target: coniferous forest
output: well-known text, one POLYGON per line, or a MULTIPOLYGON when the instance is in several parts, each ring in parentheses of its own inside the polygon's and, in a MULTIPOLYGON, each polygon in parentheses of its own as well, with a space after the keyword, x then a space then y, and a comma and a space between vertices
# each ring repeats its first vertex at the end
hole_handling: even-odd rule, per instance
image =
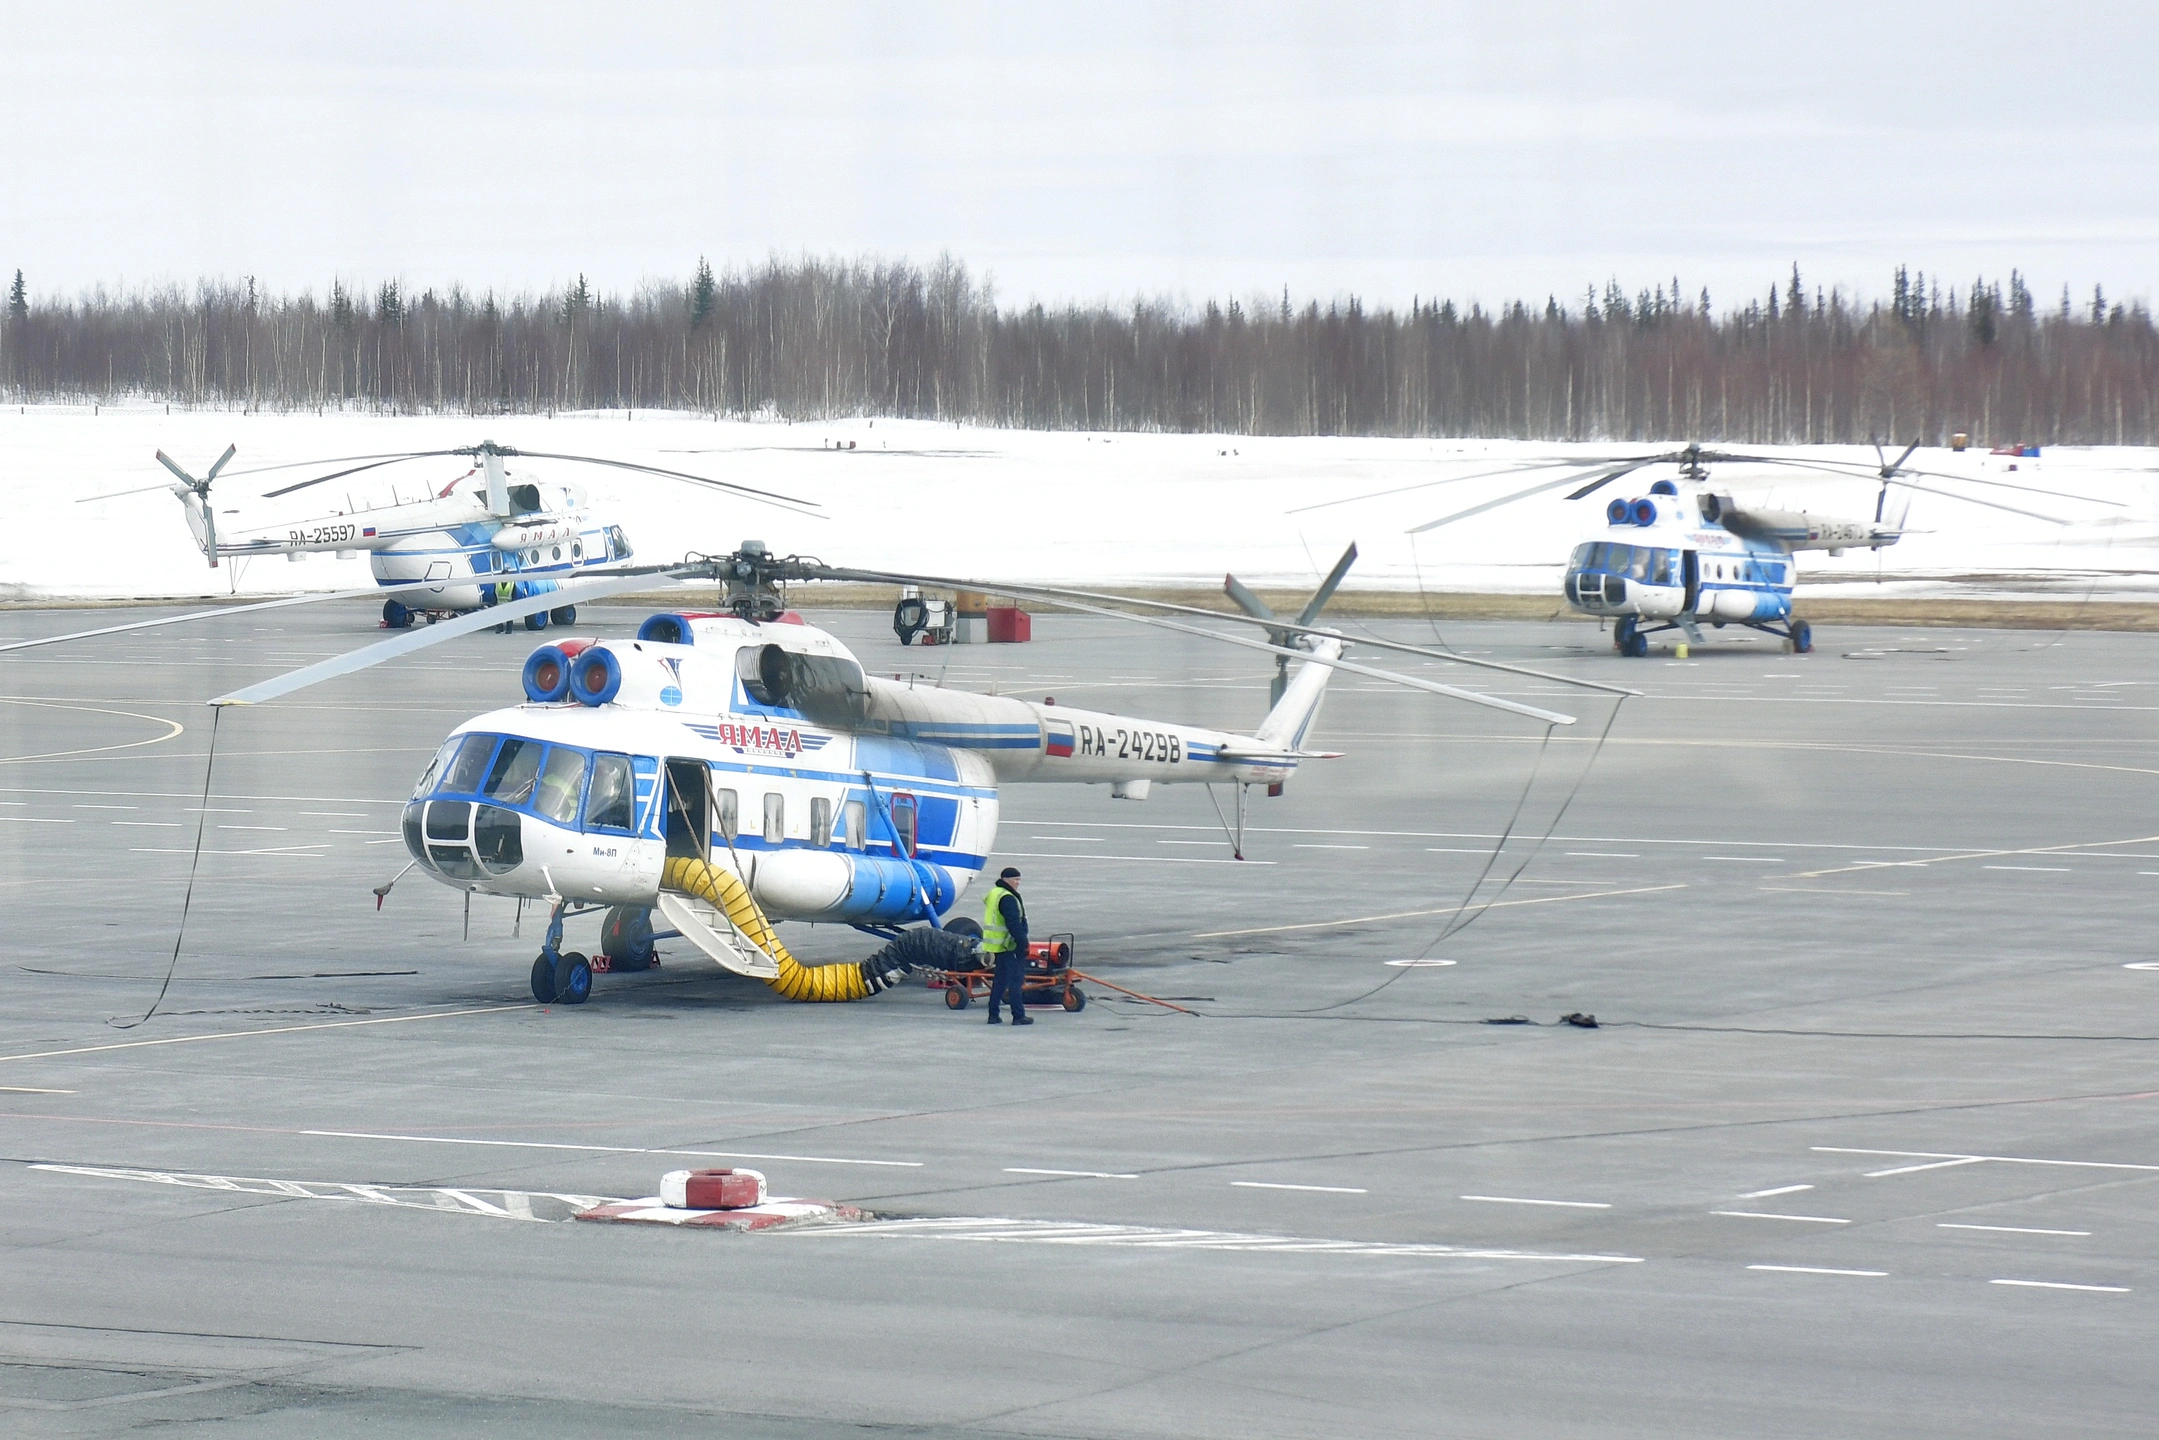
POLYGON ((810 419, 872 414, 1027 428, 1777 443, 1944 440, 1962 430, 1976 443, 2150 443, 2159 438, 2159 341, 2148 309, 2092 294, 2039 301, 2019 274, 1956 285, 1898 268, 1882 299, 1808 287, 1800 272, 1722 308, 1673 280, 1628 295, 1620 286, 1492 309, 1418 297, 1406 309, 1272 297, 1225 301, 1007 307, 960 262, 800 259, 717 273, 702 261, 687 282, 601 295, 580 280, 557 293, 511 295, 458 288, 266 293, 251 280, 45 299, 16 272, 0 320, 0 393, 20 402, 150 399, 197 407, 475 414, 649 408, 810 419))

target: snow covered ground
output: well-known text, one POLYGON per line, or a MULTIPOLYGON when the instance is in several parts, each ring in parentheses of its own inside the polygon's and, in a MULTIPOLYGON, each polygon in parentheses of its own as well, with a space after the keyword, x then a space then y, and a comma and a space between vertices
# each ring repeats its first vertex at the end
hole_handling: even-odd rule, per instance
MULTIPOLYGON (((1642 453, 1658 447, 1475 441, 1022 432, 892 420, 797 423, 727 421, 653 412, 481 418, 194 412, 151 406, 32 406, 0 415, 0 476, 14 512, 0 534, 0 596, 165 597, 368 585, 365 559, 259 559, 212 573, 192 546, 178 503, 163 491, 81 505, 82 497, 161 481, 160 447, 198 474, 231 442, 240 452, 215 492, 225 523, 250 526, 314 517, 438 489, 465 471, 463 460, 421 462, 368 473, 278 501, 260 495, 309 471, 245 474, 254 467, 477 443, 586 454, 686 470, 819 501, 830 519, 808 519, 674 482, 555 462, 526 462, 525 473, 586 484, 598 513, 625 526, 643 562, 732 548, 746 538, 832 561, 1018 581, 1213 584, 1229 569, 1258 584, 1308 585, 1353 538, 1363 553, 1351 587, 1557 593, 1561 563, 1576 541, 1600 530, 1607 493, 1640 493, 1657 471, 1631 477, 1582 503, 1547 494, 1411 539, 1408 528, 1547 478, 1504 467, 1642 453), (1301 507, 1383 491, 1401 492, 1299 513, 1301 507)), ((1926 494, 1914 500, 1905 541, 1881 555, 1801 556, 1805 582, 1844 594, 2147 596, 2159 586, 2159 449, 2055 448, 2036 461, 1922 450, 1912 464, 2118 501, 2119 508, 1985 490, 1971 492, 2078 521, 2062 527, 1926 494)), ((1874 485, 1733 466, 1713 475, 1741 498, 1857 518, 1873 515, 1874 485)), ((1870 447, 1779 447, 1766 453, 1873 461, 1870 447)))

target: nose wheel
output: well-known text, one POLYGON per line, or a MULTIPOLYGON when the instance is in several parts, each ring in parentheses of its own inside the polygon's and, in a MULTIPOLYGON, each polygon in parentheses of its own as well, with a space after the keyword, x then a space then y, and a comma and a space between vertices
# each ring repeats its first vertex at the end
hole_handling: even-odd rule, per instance
POLYGON ((588 958, 579 952, 560 951, 564 905, 558 904, 553 911, 543 948, 535 960, 530 975, 531 990, 536 1001, 543 1005, 559 1003, 570 1005, 584 1004, 590 997, 592 988, 592 970, 588 958))

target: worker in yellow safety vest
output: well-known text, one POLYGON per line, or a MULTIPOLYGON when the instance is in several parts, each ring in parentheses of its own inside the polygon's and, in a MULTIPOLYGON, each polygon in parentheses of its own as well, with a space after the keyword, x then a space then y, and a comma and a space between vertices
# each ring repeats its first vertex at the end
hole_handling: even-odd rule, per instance
MULTIPOLYGON (((513 581, 503 580, 495 583, 492 589, 492 604, 508 604, 515 596, 515 586, 513 581)), ((496 633, 514 634, 513 622, 506 621, 494 627, 496 633)))
POLYGON ((1020 870, 1005 866, 994 886, 986 894, 982 917, 981 949, 989 954, 995 971, 990 994, 988 1024, 1000 1024, 999 1006, 1002 1001, 1009 1001, 1015 1025, 1031 1025, 1034 1021, 1026 1015, 1022 995, 1028 948, 1028 928, 1024 905, 1019 893, 1020 870))

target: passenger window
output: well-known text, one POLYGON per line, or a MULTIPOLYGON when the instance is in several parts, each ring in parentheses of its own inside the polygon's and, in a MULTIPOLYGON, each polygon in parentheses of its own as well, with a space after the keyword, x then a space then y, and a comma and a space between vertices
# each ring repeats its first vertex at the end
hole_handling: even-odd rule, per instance
POLYGON ((601 754, 594 757, 586 815, 587 828, 633 829, 634 820, 634 785, 628 756, 614 754, 601 754))
POLYGON ((845 807, 846 843, 847 848, 859 851, 864 848, 866 841, 866 807, 863 801, 848 801, 845 807))
POLYGON ((549 751, 537 788, 535 807, 544 817, 567 826, 574 822, 580 793, 584 783, 587 761, 582 752, 558 746, 549 751))
POLYGON ((446 792, 473 793, 478 791, 494 749, 497 737, 489 735, 467 735, 454 758, 447 768, 440 789, 446 792))
POLYGON ((739 836, 739 800, 737 791, 730 788, 714 790, 715 808, 714 822, 718 833, 730 845, 739 836))
POLYGON ((538 741, 512 737, 505 740, 496 757, 484 792, 488 798, 513 806, 528 804, 538 777, 544 746, 538 741))
POLYGON ((813 797, 810 806, 810 842, 813 847, 822 848, 831 845, 833 812, 831 799, 823 797, 813 797))
POLYGON ((779 844, 783 842, 786 836, 784 795, 774 792, 767 792, 763 799, 763 838, 768 844, 779 844))
POLYGON ((918 837, 917 832, 917 803, 914 796, 902 794, 891 797, 891 815, 900 853, 911 858, 916 854, 918 837))

